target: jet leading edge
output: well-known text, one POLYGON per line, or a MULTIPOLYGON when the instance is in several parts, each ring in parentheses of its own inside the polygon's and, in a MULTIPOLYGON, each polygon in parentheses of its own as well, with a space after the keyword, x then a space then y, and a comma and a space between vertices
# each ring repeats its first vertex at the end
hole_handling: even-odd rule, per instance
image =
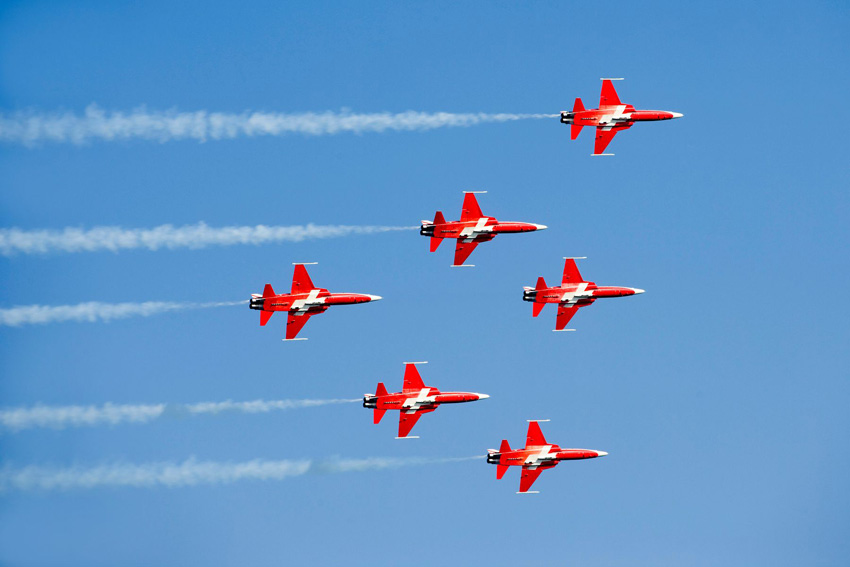
POLYGON ((260 325, 264 327, 275 311, 286 311, 288 316, 285 340, 295 340, 298 333, 304 326, 311 316, 325 312, 329 306, 336 305, 356 304, 379 300, 380 296, 375 295, 348 293, 331 293, 326 289, 315 287, 309 276, 304 263, 295 263, 291 292, 287 294, 276 294, 271 285, 267 283, 264 288, 263 295, 252 294, 249 304, 250 309, 260 310, 260 325))
POLYGON ((493 217, 483 215, 474 193, 486 193, 485 190, 480 192, 465 192, 461 217, 459 221, 447 222, 441 211, 437 211, 433 221, 423 220, 421 225, 420 234, 431 238, 430 243, 430 252, 436 251, 444 238, 452 238, 457 240, 453 267, 460 267, 479 243, 492 240, 497 234, 527 232, 546 229, 546 225, 518 222, 499 222, 493 217))
POLYGON ((561 111, 560 123, 571 124, 571 139, 575 140, 584 126, 596 126, 596 134, 594 151, 593 155, 614 155, 603 153, 610 142, 618 132, 630 128, 635 122, 665 120, 682 117, 682 113, 652 110, 637 110, 631 105, 622 104, 611 81, 623 79, 603 79, 599 108, 595 109, 585 109, 580 98, 576 98, 572 112, 561 111))
POLYGON ((511 449, 507 440, 502 440, 500 450, 488 449, 487 462, 497 465, 497 479, 501 479, 510 466, 522 466, 519 493, 537 493, 537 491, 528 492, 531 487, 543 470, 554 468, 561 460, 572 460, 587 459, 606 456, 608 452, 585 449, 563 449, 557 445, 547 443, 538 424, 539 421, 550 421, 548 420, 529 420, 526 444, 522 449, 511 449))
POLYGON ((383 383, 378 384, 375 394, 365 394, 363 400, 363 406, 374 410, 373 418, 375 425, 379 423, 387 410, 400 410, 398 433, 398 438, 406 438, 422 414, 435 411, 440 404, 469 402, 489 398, 486 394, 466 392, 442 392, 436 388, 425 386, 421 378, 414 362, 407 362, 405 366, 405 371, 402 392, 389 393, 383 383))
POLYGON ((562 331, 579 308, 592 304, 597 298, 619 297, 645 293, 642 289, 624 287, 598 286, 592 282, 584 281, 576 265, 575 260, 585 258, 565 258, 565 263, 561 286, 557 287, 549 287, 542 276, 538 278, 536 287, 524 287, 523 300, 533 302, 533 317, 537 317, 547 303, 557 304, 556 331, 562 331))

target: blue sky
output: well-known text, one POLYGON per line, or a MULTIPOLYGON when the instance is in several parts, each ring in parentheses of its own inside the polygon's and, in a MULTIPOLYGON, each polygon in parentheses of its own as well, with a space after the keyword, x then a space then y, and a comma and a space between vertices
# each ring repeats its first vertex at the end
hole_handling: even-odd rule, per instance
POLYGON ((203 486, 7 492, 0 494, 0 561, 9 565, 346 564, 515 564, 545 559, 595 565, 840 565, 850 552, 848 329, 848 132, 841 118, 849 85, 850 11, 845 3, 608 3, 603 5, 486 3, 243 4, 237 3, 26 3, 4 4, 0 17, 0 113, 82 111, 93 102, 106 110, 267 111, 558 113, 579 96, 595 107, 602 76, 627 77, 617 85, 622 100, 639 107, 683 112, 680 121, 638 125, 611 142, 612 158, 592 158, 591 132, 572 142, 557 118, 411 132, 237 138, 223 141, 127 141, 0 146, 0 226, 27 229, 105 226, 305 224, 414 225, 439 209, 457 219, 464 190, 488 190, 480 201, 485 214, 549 225, 539 234, 503 236, 475 250, 472 269, 452 270, 449 249, 432 254, 416 231, 257 246, 0 257, 1 306, 109 301, 240 301, 267 282, 285 290, 293 261, 319 261, 310 274, 323 288, 383 295, 381 303, 333 309, 305 327, 306 342, 284 344, 282 316, 263 328, 243 305, 102 322, 0 328, 2 407, 359 397, 383 380, 391 389, 401 385, 404 360, 430 360, 421 373, 429 386, 489 393, 490 400, 442 408, 419 421, 416 441, 396 442, 393 418, 377 427, 358 403, 253 415, 166 417, 149 423, 0 433, 3 470, 160 462, 397 457, 467 457, 524 437, 527 418, 550 418, 543 431, 552 443, 609 451, 607 458, 561 465, 538 479, 536 497, 517 497, 518 471, 497 482, 494 467, 478 461, 203 486), (556 282, 564 256, 589 256, 579 267, 592 282, 646 288, 644 296, 599 302, 574 318, 575 333, 554 333, 554 308, 534 319, 520 292, 540 275, 556 282))

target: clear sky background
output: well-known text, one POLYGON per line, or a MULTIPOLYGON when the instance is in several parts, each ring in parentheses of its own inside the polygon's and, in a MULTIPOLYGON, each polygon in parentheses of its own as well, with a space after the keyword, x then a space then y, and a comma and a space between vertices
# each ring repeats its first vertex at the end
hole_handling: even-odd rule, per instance
POLYGON ((495 467, 479 461, 180 488, 108 488, 0 493, 0 563, 11 565, 138 565, 423 564, 516 565, 543 561, 579 565, 844 565, 850 553, 848 291, 848 136, 846 108, 850 82, 850 8, 839 2, 476 3, 177 3, 5 3, 0 14, 0 111, 81 112, 92 102, 107 110, 326 111, 560 112, 578 96, 595 108, 602 76, 627 77, 617 85, 622 101, 644 108, 683 112, 682 120, 637 125, 611 142, 612 158, 591 158, 594 136, 587 130, 574 142, 556 118, 416 132, 239 138, 225 141, 131 141, 0 146, 0 226, 30 229, 100 226, 304 224, 415 225, 438 209, 458 219, 463 190, 488 190, 479 202, 488 215, 549 225, 542 233, 502 236, 474 251, 475 269, 451 270, 451 243, 432 255, 416 231, 264 246, 211 247, 201 250, 105 252, 0 258, 0 306, 100 302, 244 300, 267 282, 286 290, 294 261, 319 261, 311 270, 314 282, 331 290, 382 294, 381 303, 331 309, 305 326, 306 342, 282 343, 285 321, 279 314, 264 329, 244 305, 113 321, 0 328, 1 406, 326 398, 357 398, 381 381, 398 390, 405 360, 430 360, 421 373, 429 386, 489 393, 489 400, 441 408, 419 420, 416 441, 395 441, 395 413, 377 427, 359 403, 265 414, 162 418, 149 424, 0 432, 0 463, 10 471, 29 465, 60 467, 159 462, 396 457, 461 457, 481 455, 504 439, 521 446, 529 418, 549 418, 543 429, 551 443, 609 451, 607 458, 562 464, 539 478, 537 496, 517 496, 518 470, 497 481, 495 467), (558 282, 564 256, 589 256, 579 266, 589 281, 647 289, 643 296, 598 302, 572 319, 576 333, 554 333, 555 308, 534 319, 520 292, 540 275, 558 282))

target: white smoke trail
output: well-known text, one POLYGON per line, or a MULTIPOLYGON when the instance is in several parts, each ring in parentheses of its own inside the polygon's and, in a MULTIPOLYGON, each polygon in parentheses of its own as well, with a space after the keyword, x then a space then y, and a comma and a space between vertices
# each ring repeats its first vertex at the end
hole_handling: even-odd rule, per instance
POLYGON ((36 466, 28 466, 16 469, 8 466, 0 469, 0 493, 16 490, 21 491, 40 491, 99 488, 104 487, 155 487, 159 486, 171 488, 212 484, 226 484, 244 480, 280 480, 312 473, 330 474, 376 470, 393 469, 408 466, 420 466, 482 459, 482 456, 438 459, 414 458, 386 458, 310 460, 280 460, 272 461, 258 459, 241 463, 201 461, 191 458, 180 463, 115 464, 86 468, 79 467, 59 468, 36 466))
POLYGON ((24 230, 16 228, 0 228, 0 255, 13 256, 18 253, 29 254, 41 254, 51 252, 87 252, 108 250, 113 252, 129 249, 146 249, 150 250, 183 248, 196 249, 212 246, 225 246, 241 244, 256 245, 283 242, 299 242, 310 239, 334 238, 352 235, 371 234, 413 229, 417 227, 324 225, 258 226, 235 226, 212 228, 202 222, 197 224, 178 227, 163 225, 148 229, 126 229, 114 226, 97 227, 86 230, 78 228, 66 228, 59 230, 24 230))
POLYGON ((206 303, 174 302, 115 303, 89 302, 73 305, 45 306, 41 305, 17 306, 0 310, 0 326, 11 326, 16 327, 24 325, 53 323, 70 321, 83 322, 89 322, 108 321, 136 316, 141 316, 145 317, 170 311, 230 306, 246 303, 246 301, 234 302, 210 302, 206 303))
POLYGON ((236 402, 229 400, 222 402, 205 402, 189 404, 117 404, 107 403, 101 406, 52 406, 38 405, 31 407, 11 408, 0 410, 0 426, 14 432, 34 428, 46 428, 63 429, 67 427, 75 427, 104 425, 115 425, 123 423, 147 423, 168 414, 181 415, 194 415, 230 413, 264 413, 293 409, 317 407, 327 405, 359 402, 359 399, 256 400, 245 402, 236 402))
POLYGON ((201 141, 260 136, 280 136, 288 134, 331 135, 347 132, 356 133, 395 131, 420 131, 446 127, 468 127, 481 124, 556 117, 556 114, 476 113, 423 112, 409 111, 397 113, 352 113, 347 110, 298 113, 275 113, 255 112, 229 113, 201 111, 190 112, 166 111, 149 111, 142 107, 127 113, 119 111, 107 112, 93 104, 86 108, 82 115, 74 113, 42 113, 34 111, 23 111, 0 115, 0 142, 21 143, 30 146, 40 142, 68 142, 80 144, 94 140, 119 140, 142 139, 162 142, 187 139, 201 141))

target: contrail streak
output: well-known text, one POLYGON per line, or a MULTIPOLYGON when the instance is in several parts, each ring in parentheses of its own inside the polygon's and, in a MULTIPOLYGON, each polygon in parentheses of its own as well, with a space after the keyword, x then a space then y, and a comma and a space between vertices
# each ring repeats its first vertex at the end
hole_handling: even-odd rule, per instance
POLYGON ((16 228, 0 228, 0 255, 11 256, 18 254, 42 254, 52 252, 70 252, 117 251, 132 249, 144 249, 151 250, 184 248, 197 249, 212 246, 225 246, 241 244, 257 245, 284 242, 299 242, 310 239, 334 238, 352 235, 373 234, 414 229, 419 227, 323 225, 312 224, 285 226, 231 226, 214 228, 202 223, 182 226, 163 225, 148 229, 127 229, 115 226, 96 227, 86 230, 79 228, 66 228, 59 230, 24 230, 16 228))
POLYGON ((165 487, 172 488, 213 484, 227 484, 243 480, 279 480, 311 474, 330 474, 392 469, 403 467, 441 464, 482 459, 482 456, 434 459, 422 458, 384 458, 311 460, 266 460, 258 459, 241 463, 188 460, 178 463, 161 462, 136 465, 128 464, 114 464, 85 468, 79 467, 59 468, 36 466, 27 466, 20 468, 5 467, 0 470, 0 493, 12 491, 42 491, 98 488, 103 487, 165 487))
POLYGON ((236 402, 229 400, 221 402, 204 402, 189 404, 117 404, 109 403, 99 406, 92 405, 56 406, 37 405, 32 407, 9 408, 0 410, 0 426, 14 432, 34 428, 46 428, 63 429, 67 427, 75 427, 105 425, 115 425, 123 423, 146 423, 167 415, 196 415, 230 413, 263 413, 336 404, 359 402, 359 399, 333 399, 277 400, 258 400, 243 402, 236 402))
POLYGON ((162 142, 188 139, 201 141, 260 136, 281 136, 289 134, 322 135, 394 131, 421 131, 447 127, 468 127, 481 124, 556 117, 556 114, 475 113, 429 112, 408 111, 397 113, 353 113, 349 111, 335 111, 292 113, 245 112, 241 113, 210 112, 203 110, 193 112, 163 111, 151 111, 141 108, 128 112, 115 111, 107 112, 92 103, 82 114, 67 112, 44 113, 35 111, 21 111, 0 115, 0 142, 19 143, 30 146, 43 142, 82 144, 94 140, 112 141, 117 140, 142 139, 162 142))
POLYGON ((137 316, 145 317, 171 311, 239 305, 246 301, 235 302, 209 302, 205 303, 179 302, 116 303, 89 302, 73 305, 45 306, 39 305, 17 306, 0 310, 0 326, 11 326, 16 327, 26 325, 72 321, 79 322, 90 322, 107 321, 137 316))

